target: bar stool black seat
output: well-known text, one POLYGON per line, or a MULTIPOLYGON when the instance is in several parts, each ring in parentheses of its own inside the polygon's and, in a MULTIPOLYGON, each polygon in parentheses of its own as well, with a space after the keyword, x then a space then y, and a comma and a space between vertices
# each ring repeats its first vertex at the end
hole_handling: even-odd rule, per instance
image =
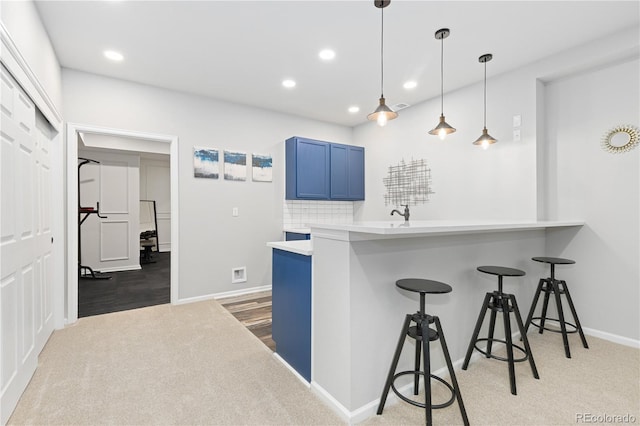
POLYGON ((407 314, 404 322, 391 366, 386 381, 377 412, 378 415, 382 414, 390 387, 399 398, 415 406, 425 408, 427 425, 432 425, 432 410, 447 407, 457 400, 464 424, 469 425, 468 419, 443 332, 439 317, 425 314, 425 294, 442 294, 451 292, 452 288, 447 284, 441 282, 425 279, 410 278, 396 281, 396 286, 402 289, 420 294, 420 310, 413 314, 407 314), (430 342, 440 340, 452 384, 430 373, 430 342), (419 394, 419 377, 424 376, 425 400, 424 404, 405 397, 396 389, 394 382, 397 378, 406 375, 414 375, 414 396, 419 394), (414 369, 395 373, 405 340, 406 336, 416 340, 415 359, 414 369), (431 397, 431 379, 436 380, 448 387, 451 393, 451 397, 448 401, 441 404, 433 404, 431 397), (424 371, 420 371, 421 361, 421 350, 423 354, 424 371), (436 330, 432 329, 429 325, 435 323, 436 330), (411 326, 411 322, 415 322, 416 326, 411 326))
POLYGON ((509 376, 512 395, 517 395, 515 376, 515 362, 522 362, 528 359, 534 378, 539 379, 537 370, 523 324, 521 315, 514 294, 503 293, 503 277, 525 276, 525 272, 519 269, 497 266, 481 266, 476 269, 484 273, 498 276, 498 290, 493 292, 487 292, 466 354, 462 369, 466 371, 474 348, 486 356, 486 357, 508 362, 509 376), (523 348, 513 343, 510 319, 511 312, 513 312, 525 348, 523 348), (505 340, 494 338, 496 317, 498 312, 502 312, 504 327, 505 340), (478 338, 487 310, 491 310, 488 338, 478 338), (506 345, 507 358, 502 357, 492 354, 492 346, 495 341, 506 345), (481 342, 487 342, 486 351, 481 350, 477 345, 481 342), (519 358, 514 358, 514 348, 520 351, 523 355, 519 358))
POLYGON ((588 345, 578 318, 577 313, 567 286, 566 281, 555 279, 555 265, 560 265, 575 264, 575 260, 553 257, 533 257, 532 260, 539 262, 551 264, 551 277, 544 279, 540 278, 537 288, 525 325, 525 333, 531 325, 538 327, 540 335, 545 330, 562 334, 566 358, 571 358, 568 337, 569 333, 579 333, 583 346, 588 349, 588 345), (566 321, 562 305, 561 297, 564 293, 572 314, 575 324, 566 321), (551 293, 555 299, 558 318, 552 318, 546 315, 551 293), (534 317, 534 312, 542 292, 544 292, 544 299, 540 316, 534 317), (552 328, 544 327, 547 320, 555 321, 560 325, 560 330, 552 328), (567 326, 573 327, 568 331, 567 326), (535 324, 534 319, 540 322, 535 324))

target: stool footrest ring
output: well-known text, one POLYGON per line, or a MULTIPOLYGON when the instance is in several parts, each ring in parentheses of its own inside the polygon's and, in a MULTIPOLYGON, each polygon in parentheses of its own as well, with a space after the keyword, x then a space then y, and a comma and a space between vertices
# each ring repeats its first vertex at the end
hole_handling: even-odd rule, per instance
MULTIPOLYGON (((404 401, 417 407, 426 408, 425 404, 413 400, 408 398, 400 393, 395 386, 395 380, 401 376, 408 375, 420 375, 424 376, 425 373, 422 371, 416 371, 411 370, 407 371, 404 371, 397 373, 393 376, 393 380, 391 384, 391 388, 398 397, 404 401)), ((450 406, 455 400, 456 395, 454 389, 448 382, 441 378, 432 374, 431 373, 430 377, 443 384, 448 388, 451 393, 450 399, 444 403, 440 404, 432 404, 430 408, 437 409, 444 408, 450 406)))
MULTIPOLYGON (((422 342, 423 338, 423 336, 419 334, 422 331, 416 326, 411 326, 407 332, 407 335, 412 338, 420 342, 422 342)), ((437 331, 429 327, 429 341, 435 341, 439 339, 439 335, 438 335, 437 331)))
MULTIPOLYGON (((577 326, 574 324, 567 321, 564 321, 565 326, 569 326, 574 328, 570 330, 566 330, 566 333, 574 333, 578 332, 577 326)), ((532 320, 530 324, 540 329, 540 324, 535 324, 534 320, 540 321, 543 317, 532 317, 532 320)), ((548 328, 546 325, 543 329, 551 332, 562 333, 561 329, 548 328)), ((546 317, 544 321, 553 321, 557 323, 560 328, 560 320, 555 318, 546 317)))
MULTIPOLYGON (((493 354, 487 354, 487 352, 483 350, 478 347, 478 343, 482 341, 489 341, 501 343, 506 345, 508 343, 504 340, 500 339, 493 338, 495 339, 484 338, 480 338, 482 339, 477 339, 474 345, 475 349, 487 357, 498 360, 508 362, 508 358, 501 357, 493 354)), ((523 362, 529 358, 527 351, 523 348, 517 345, 512 343, 512 347, 522 352, 524 356, 520 358, 514 358, 512 362, 523 362)))

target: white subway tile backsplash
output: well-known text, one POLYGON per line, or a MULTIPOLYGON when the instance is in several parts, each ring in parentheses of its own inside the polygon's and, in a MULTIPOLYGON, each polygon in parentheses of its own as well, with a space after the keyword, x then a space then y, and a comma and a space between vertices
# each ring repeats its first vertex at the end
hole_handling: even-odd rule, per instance
POLYGON ((353 223, 353 202, 349 201, 324 201, 302 200, 285 200, 283 207, 283 225, 286 227, 306 227, 313 223, 353 223))

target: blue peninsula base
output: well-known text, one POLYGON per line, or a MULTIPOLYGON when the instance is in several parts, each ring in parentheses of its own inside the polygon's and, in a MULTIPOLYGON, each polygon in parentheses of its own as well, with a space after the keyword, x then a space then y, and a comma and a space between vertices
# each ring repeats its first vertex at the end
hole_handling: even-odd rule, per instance
POLYGON ((272 262, 272 337, 276 344, 276 353, 281 357, 307 381, 311 382, 311 257, 274 248, 272 262))

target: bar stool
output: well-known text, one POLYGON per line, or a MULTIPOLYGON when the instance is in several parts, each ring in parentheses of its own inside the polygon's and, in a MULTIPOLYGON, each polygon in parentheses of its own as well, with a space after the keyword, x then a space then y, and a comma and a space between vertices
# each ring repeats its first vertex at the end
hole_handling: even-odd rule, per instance
POLYGON ((486 356, 486 357, 508 362, 509 376, 512 395, 517 395, 515 376, 515 362, 522 362, 528 359, 534 378, 539 379, 537 370, 523 324, 519 309, 514 294, 503 293, 503 277, 525 276, 525 272, 518 269, 496 266, 480 266, 477 270, 484 273, 498 276, 498 290, 493 292, 487 292, 466 354, 462 369, 466 371, 474 348, 486 356), (513 312, 524 344, 524 348, 513 343, 510 319, 511 312, 513 312), (497 312, 502 312, 504 325, 505 340, 494 338, 494 334, 497 312), (491 311, 488 338, 477 338, 488 309, 491 311), (498 342, 506 344, 507 358, 497 356, 491 353, 493 342, 498 342), (477 345, 483 341, 487 342, 486 351, 481 350, 477 345), (514 358, 514 348, 523 353, 522 357, 514 358))
POLYGON ((575 264, 575 260, 551 257, 533 257, 532 260, 539 262, 551 264, 551 277, 544 279, 540 279, 525 325, 525 333, 528 329, 530 324, 539 328, 540 335, 545 330, 562 334, 566 358, 571 358, 568 339, 568 333, 579 333, 583 346, 588 349, 588 345, 581 326, 571 297, 566 282, 555 278, 555 265, 575 264), (565 320, 561 298, 562 293, 566 296, 575 324, 573 324, 565 320), (558 316, 558 318, 552 318, 547 316, 547 311, 550 295, 552 292, 555 299, 558 316), (541 316, 533 317, 541 292, 545 293, 542 307, 541 316), (545 327, 545 320, 557 321, 560 326, 560 330, 545 327), (571 330, 567 330, 567 325, 574 328, 571 330), (539 324, 534 323, 533 320, 539 320, 539 324))
POLYGON ((386 381, 377 412, 378 415, 382 414, 390 387, 399 398, 415 406, 425 408, 427 425, 432 425, 432 410, 446 407, 450 405, 457 399, 462 418, 465 425, 469 425, 468 419, 449 353, 440 321, 438 317, 425 314, 425 294, 442 294, 451 292, 452 288, 447 284, 432 280, 411 278, 396 281, 396 286, 402 289, 420 294, 420 310, 414 314, 407 314, 404 321, 392 363, 386 381), (430 342, 440 340, 446 362, 450 376, 452 385, 441 378, 430 373, 430 342), (425 400, 424 404, 405 397, 396 389, 394 382, 397 378, 406 375, 414 375, 414 395, 418 395, 419 376, 424 376, 425 400), (395 373, 405 340, 406 336, 416 340, 415 359, 415 369, 395 373), (452 396, 447 402, 440 404, 433 404, 431 398, 431 382, 432 378, 448 387, 452 396), (424 371, 420 371, 421 351, 423 352, 424 371), (435 323, 435 330, 428 326, 435 323), (411 326, 411 322, 415 322, 416 326, 411 326))

